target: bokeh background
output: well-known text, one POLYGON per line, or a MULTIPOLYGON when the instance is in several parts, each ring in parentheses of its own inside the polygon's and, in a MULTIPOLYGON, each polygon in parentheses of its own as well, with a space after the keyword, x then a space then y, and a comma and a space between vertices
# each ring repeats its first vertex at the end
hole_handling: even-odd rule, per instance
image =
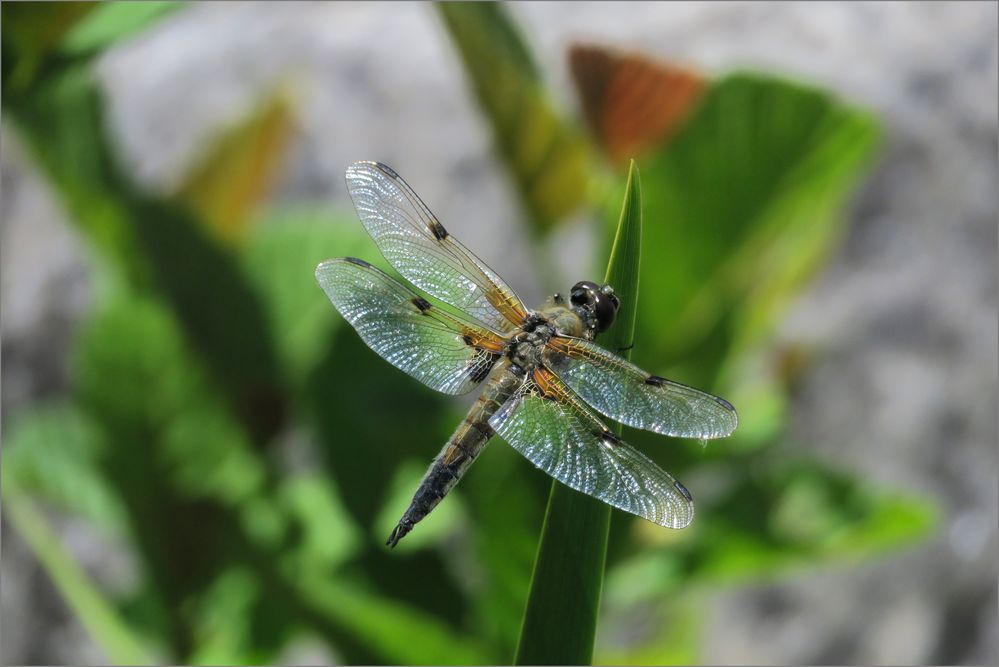
POLYGON ((479 7, 400 3, 225 3, 74 6, 3 4, 2 250, 3 462, 2 659, 4 663, 504 663, 513 657, 549 481, 497 439, 454 493, 392 553, 381 544, 467 402, 435 395, 367 351, 327 303, 311 275, 318 260, 347 253, 380 261, 352 211, 341 175, 354 159, 379 159, 400 172, 453 232, 497 270, 527 302, 601 273, 619 208, 627 157, 637 158, 645 197, 645 239, 634 359, 648 370, 716 391, 740 408, 737 436, 707 446, 627 432, 625 436, 685 482, 699 503, 693 527, 674 533, 615 512, 595 661, 629 664, 995 664, 997 657, 997 11, 995 3, 530 3, 479 7))

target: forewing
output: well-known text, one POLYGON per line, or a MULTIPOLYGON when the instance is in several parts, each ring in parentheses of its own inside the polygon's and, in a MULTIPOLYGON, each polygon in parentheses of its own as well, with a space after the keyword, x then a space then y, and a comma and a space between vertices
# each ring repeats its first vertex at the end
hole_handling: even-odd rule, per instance
POLYGON ((360 219, 384 256, 401 275, 420 289, 468 314, 496 331, 506 332, 521 324, 527 313, 523 303, 499 277, 471 252, 449 234, 429 209, 395 171, 383 164, 372 162, 356 162, 346 170, 346 183, 360 219))
POLYGON ((728 436, 736 429, 738 420, 735 408, 725 400, 676 382, 649 374, 627 361, 585 340, 556 336, 549 342, 544 354, 545 364, 585 401, 602 414, 626 425, 670 436, 708 439, 728 436))
POLYGON ((490 420, 490 426, 505 440, 539 468, 557 480, 576 490, 596 498, 608 504, 669 528, 684 528, 691 522, 694 513, 692 499, 686 488, 647 457, 622 441, 617 435, 610 431, 550 372, 539 368, 517 393, 503 404, 490 420))
POLYGON ((445 393, 455 395, 467 392, 483 380, 497 359, 503 343, 495 333, 471 322, 444 312, 368 263, 354 258, 336 258, 321 263, 316 270, 316 279, 335 307, 354 328, 369 347, 393 365, 432 388, 445 393))

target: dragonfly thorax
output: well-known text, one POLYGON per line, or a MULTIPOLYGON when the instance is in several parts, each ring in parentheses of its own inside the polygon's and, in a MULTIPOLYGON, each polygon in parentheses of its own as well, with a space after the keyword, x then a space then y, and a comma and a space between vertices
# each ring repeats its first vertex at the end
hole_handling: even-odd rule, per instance
POLYGON ((542 314, 532 310, 522 328, 514 337, 508 348, 508 355, 512 363, 524 371, 537 367, 541 362, 541 353, 545 345, 556 333, 556 327, 542 314))

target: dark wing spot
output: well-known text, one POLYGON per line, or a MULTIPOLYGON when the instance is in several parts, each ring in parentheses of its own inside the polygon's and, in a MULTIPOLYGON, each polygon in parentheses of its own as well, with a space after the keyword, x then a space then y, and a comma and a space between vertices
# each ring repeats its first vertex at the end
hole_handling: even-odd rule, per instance
POLYGON ((720 405, 724 408, 732 412, 736 412, 734 406, 727 401, 719 397, 714 397, 713 395, 714 400, 720 405))
POLYGON ((392 168, 385 164, 380 162, 376 162, 375 164, 377 168, 393 179, 398 179, 399 175, 392 168))
POLYGON ((344 261, 366 268, 370 268, 372 266, 368 262, 354 257, 343 257, 344 261))
POLYGON ((674 480, 673 484, 677 491, 678 491, 689 501, 693 502, 692 496, 685 486, 678 481, 674 480))
POLYGON ((501 355, 482 349, 477 349, 475 355, 469 360, 470 378, 473 382, 478 383, 484 380, 488 375, 497 359, 501 355))
POLYGON ((448 235, 448 233, 440 222, 434 219, 430 224, 430 228, 436 239, 440 241, 444 240, 448 235))
POLYGON ((465 345, 469 345, 470 346, 472 344, 473 340, 471 336, 467 334, 463 334, 462 338, 465 345))
POLYGON ((613 445, 618 445, 623 442, 622 438, 613 432, 608 430, 604 430, 606 431, 599 432, 598 435, 602 440, 608 444, 613 445))
POLYGON ((431 308, 431 304, 427 301, 421 297, 417 296, 412 299, 412 302, 423 314, 431 308))
POLYGON ((645 384, 658 387, 663 386, 665 379, 661 377, 653 375, 651 375, 645 379, 645 384))

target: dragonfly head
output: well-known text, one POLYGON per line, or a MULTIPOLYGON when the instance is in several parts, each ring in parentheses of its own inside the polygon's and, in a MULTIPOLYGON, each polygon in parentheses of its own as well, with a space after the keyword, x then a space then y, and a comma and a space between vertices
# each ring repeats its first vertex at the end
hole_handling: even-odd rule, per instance
POLYGON ((606 331, 613 323, 620 305, 619 300, 610 285, 599 285, 590 281, 582 281, 574 285, 570 293, 570 301, 574 311, 582 317, 584 321, 593 326, 598 332, 606 331))

